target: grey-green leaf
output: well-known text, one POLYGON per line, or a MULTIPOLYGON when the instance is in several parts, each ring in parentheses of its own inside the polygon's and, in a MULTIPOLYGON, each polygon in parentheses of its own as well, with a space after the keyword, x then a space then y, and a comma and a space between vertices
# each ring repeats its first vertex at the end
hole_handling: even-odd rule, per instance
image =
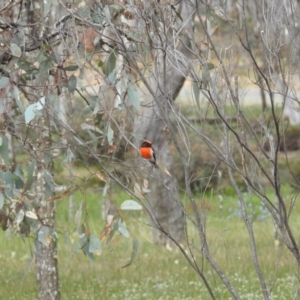
POLYGON ((115 69, 116 63, 116 56, 114 52, 112 51, 107 59, 104 63, 102 68, 105 75, 107 76, 115 69))
POLYGON ((30 189, 33 183, 36 179, 35 171, 36 163, 35 161, 31 161, 26 167, 27 175, 27 179, 25 184, 24 191, 26 191, 30 189))
POLYGON ((138 246, 139 244, 137 239, 135 238, 133 238, 132 249, 131 257, 129 262, 125 265, 121 267, 124 268, 130 266, 136 257, 137 255, 138 250, 138 246))
POLYGON ((93 253, 97 255, 100 255, 102 250, 102 246, 100 240, 97 236, 92 234, 90 237, 89 250, 90 253, 93 253))
POLYGON ((70 92, 71 93, 73 94, 76 89, 77 80, 75 76, 73 74, 69 79, 68 84, 68 88, 70 92))
POLYGON ((16 225, 20 224, 23 220, 25 215, 25 213, 23 209, 21 209, 16 216, 14 222, 15 222, 15 226, 16 225))
POLYGON ((6 87, 9 82, 9 78, 7 77, 1 77, 0 80, 0 89, 4 88, 5 87, 6 87))
POLYGON ((3 173, 2 178, 5 184, 10 186, 13 190, 15 183, 14 177, 11 171, 7 171, 3 173))
POLYGON ((53 2, 54 1, 48 0, 44 0, 43 3, 44 3, 43 10, 43 14, 45 18, 49 12, 51 8, 51 6, 53 2))
POLYGON ((8 168, 9 162, 9 151, 8 140, 6 136, 0 136, 1 141, 0 146, 0 154, 4 162, 6 167, 8 168))
POLYGON ((20 100, 20 95, 19 90, 16 85, 15 87, 14 85, 13 90, 14 98, 21 112, 24 113, 25 110, 24 105, 21 99, 20 100))
POLYGON ((192 86, 195 99, 196 105, 197 103, 198 108, 200 108, 200 90, 196 83, 197 82, 193 82, 192 86))
POLYGON ((17 45, 13 43, 10 45, 10 49, 13 56, 20 58, 22 54, 22 52, 21 48, 17 45))
POLYGON ((109 123, 107 131, 107 137, 108 143, 109 145, 113 145, 113 138, 114 132, 111 127, 109 123))
POLYGON ((27 124, 32 121, 35 117, 37 112, 43 109, 45 102, 45 97, 43 97, 37 102, 32 104, 27 107, 24 113, 25 115, 25 123, 27 124))
POLYGON ((127 89, 128 97, 132 105, 138 110, 140 109, 140 102, 138 98, 138 94, 135 86, 131 83, 129 83, 127 89))
POLYGON ((82 213, 82 209, 83 201, 81 201, 78 209, 75 215, 75 223, 78 229, 80 227, 81 223, 82 213))
POLYGON ((65 69, 67 71, 76 71, 78 69, 78 65, 68 65, 70 66, 66 66, 65 69))
POLYGON ((210 71, 208 67, 208 65, 204 65, 202 71, 202 84, 204 88, 207 88, 211 78, 210 77, 210 71))
POLYGON ((103 10, 103 13, 107 20, 110 20, 111 19, 111 15, 109 6, 107 5, 106 5, 103 10))
POLYGON ((3 193, 0 193, 0 208, 1 210, 4 204, 4 197, 3 193))
POLYGON ((130 236, 126 226, 126 224, 124 221, 123 223, 121 219, 119 219, 118 226, 118 230, 121 234, 127 238, 129 238, 129 236, 130 236))
POLYGON ((140 204, 133 200, 126 200, 121 204, 120 209, 123 210, 142 210, 142 206, 140 204))

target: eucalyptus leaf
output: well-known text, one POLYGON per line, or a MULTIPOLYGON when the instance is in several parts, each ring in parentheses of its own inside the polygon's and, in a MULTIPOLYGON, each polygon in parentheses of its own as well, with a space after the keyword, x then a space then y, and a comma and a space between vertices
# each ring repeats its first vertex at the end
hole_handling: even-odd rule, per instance
POLYGON ((85 145, 83 141, 79 138, 75 136, 73 136, 74 140, 80 145, 85 145))
POLYGON ((24 181, 24 176, 23 171, 21 165, 17 165, 15 169, 14 174, 18 177, 23 181, 24 181))
POLYGON ((13 92, 14 98, 16 102, 16 103, 22 114, 23 114, 25 110, 24 105, 21 99, 20 100, 20 95, 19 90, 15 84, 13 87, 13 92))
POLYGON ((118 103, 118 109, 120 110, 124 110, 125 108, 125 104, 124 103, 120 103, 119 105, 118 103))
POLYGON ((117 82, 117 78, 115 72, 111 72, 108 77, 109 82, 113 85, 117 82))
POLYGON ((48 70, 49 70, 52 64, 52 63, 51 59, 48 59, 47 57, 47 59, 41 62, 40 65, 39 69, 42 71, 42 74, 48 74, 48 70))
POLYGON ((78 65, 68 65, 70 66, 66 66, 65 69, 67 71, 76 71, 78 69, 78 65))
POLYGON ((78 9, 78 14, 81 18, 85 20, 89 18, 90 16, 90 7, 88 6, 83 6, 78 9))
POLYGON ((22 52, 21 48, 17 45, 13 43, 11 43, 10 48, 12 55, 16 57, 20 58, 22 54, 22 52))
POLYGON ((142 206, 140 204, 133 200, 126 200, 121 204, 120 209, 123 210, 142 210, 142 206))
POLYGON ((72 76, 70 76, 68 83, 68 88, 71 94, 74 94, 75 89, 76 91, 76 86, 77 82, 76 78, 73 74, 72 76))
POLYGON ((90 106, 86 106, 83 110, 82 114, 85 116, 86 115, 92 112, 93 111, 91 107, 90 106))
POLYGON ((43 0, 43 13, 44 17, 46 17, 50 11, 52 4, 53 1, 51 0, 43 0))
POLYGON ((16 216, 14 221, 15 225, 19 225, 23 220, 25 215, 25 213, 23 209, 21 209, 16 216))
POLYGON ((7 86, 10 80, 8 77, 1 77, 0 80, 0 89, 1 89, 7 86))
POLYGON ((132 245, 132 251, 130 261, 125 265, 121 267, 124 268, 130 266, 136 257, 137 256, 138 248, 139 244, 137 239, 135 238, 133 238, 132 245))
POLYGON ((85 255, 86 255, 93 263, 95 259, 94 258, 94 254, 90 252, 89 251, 89 243, 88 241, 82 249, 85 255))
POLYGON ((215 68, 215 65, 211 63, 207 63, 207 66, 208 70, 211 70, 215 68))
POLYGON ((10 188, 12 188, 13 190, 15 182, 14 177, 11 171, 7 171, 3 173, 2 176, 3 181, 5 184, 10 186, 10 188))
POLYGON ((197 103, 198 108, 200 108, 200 90, 196 83, 197 82, 193 82, 192 86, 195 99, 196 105, 197 103))
POLYGON ((36 179, 35 169, 36 167, 36 163, 33 159, 33 161, 29 162, 26 167, 27 174, 27 178, 24 189, 24 192, 30 189, 33 183, 36 179))
POLYGON ((72 247, 72 244, 70 236, 67 232, 64 231, 63 233, 63 237, 66 245, 70 248, 72 247))
POLYGON ((95 22, 93 23, 101 24, 103 21, 103 17, 101 15, 101 8, 99 7, 95 9, 93 9, 92 13, 91 11, 92 19, 95 22))
POLYGON ((76 158, 76 157, 70 148, 68 148, 67 151, 67 157, 63 160, 63 164, 72 165, 74 162, 76 158))
POLYGON ((130 236, 126 226, 126 224, 124 221, 123 223, 121 219, 119 219, 118 226, 118 230, 121 234, 127 238, 129 238, 129 236, 130 236))
POLYGON ((202 84, 204 88, 207 88, 211 78, 210 77, 210 68, 209 70, 208 65, 204 65, 203 69, 202 70, 202 84))
POLYGON ((129 83, 127 89, 128 97, 132 105, 138 110, 140 109, 140 102, 139 100, 137 91, 135 86, 131 83, 129 83))
POLYGON ((27 107, 24 113, 25 115, 25 123, 27 124, 32 121, 35 117, 37 112, 42 110, 45 104, 45 97, 43 97, 37 102, 32 104, 27 107))
POLYGON ((97 255, 100 255, 102 251, 102 246, 100 240, 97 236, 92 234, 90 237, 89 250, 87 250, 91 253, 93 253, 97 255))
POLYGON ((34 104, 30 104, 32 105, 29 105, 26 109, 24 113, 25 115, 25 123, 27 124, 31 122, 35 117, 36 116, 34 108, 35 107, 34 104))
POLYGON ((105 63, 101 60, 99 60, 98 65, 98 67, 103 68, 104 64, 105 63))
POLYGON ((113 140, 114 132, 111 127, 110 124, 108 124, 107 135, 108 144, 111 145, 113 145, 113 140))
POLYGON ((115 51, 112 51, 107 59, 104 63, 102 69, 105 75, 107 76, 115 69, 116 65, 116 56, 114 52, 115 51))
POLYGON ((84 233, 83 233, 79 235, 79 240, 80 248, 82 248, 82 249, 87 245, 89 241, 88 240, 88 236, 84 233))
POLYGON ((77 227, 78 229, 81 224, 82 212, 83 201, 81 201, 78 209, 75 215, 75 223, 77 227))
POLYGON ((33 219, 38 219, 37 215, 32 211, 26 211, 25 213, 26 217, 33 219))
POLYGON ((0 193, 0 209, 2 209, 4 205, 4 197, 3 193, 0 193))
POLYGON ((103 13, 107 20, 110 20, 111 19, 111 15, 109 6, 107 5, 106 5, 103 10, 103 13))
POLYGON ((0 154, 5 164, 6 168, 8 168, 9 164, 9 151, 8 138, 5 136, 0 136, 1 140, 0 150, 0 154))

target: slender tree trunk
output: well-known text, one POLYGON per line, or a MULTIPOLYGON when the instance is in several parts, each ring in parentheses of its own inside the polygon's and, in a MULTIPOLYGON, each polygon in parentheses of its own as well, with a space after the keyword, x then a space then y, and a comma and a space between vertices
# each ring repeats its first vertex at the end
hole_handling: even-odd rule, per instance
POLYGON ((53 172, 51 153, 50 154, 51 142, 50 123, 48 113, 44 106, 44 113, 42 118, 36 124, 36 132, 38 132, 38 137, 37 142, 40 150, 36 152, 37 162, 37 180, 35 186, 36 195, 39 203, 38 213, 38 217, 41 223, 35 242, 36 250, 36 276, 38 292, 38 299, 43 300, 56 300, 60 299, 59 282, 57 260, 57 247, 56 243, 57 239, 57 235, 55 231, 55 201, 46 201, 53 195, 51 183, 48 181, 52 179, 52 170, 53 172))

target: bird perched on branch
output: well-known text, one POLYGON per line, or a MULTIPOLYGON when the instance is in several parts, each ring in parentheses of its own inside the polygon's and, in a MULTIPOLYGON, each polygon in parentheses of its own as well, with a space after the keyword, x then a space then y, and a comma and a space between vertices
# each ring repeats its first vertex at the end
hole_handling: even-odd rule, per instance
POLYGON ((156 163, 156 159, 155 152, 152 146, 152 142, 148 140, 147 140, 143 142, 140 147, 140 155, 145 159, 149 160, 152 165, 156 168, 158 168, 158 166, 156 163))

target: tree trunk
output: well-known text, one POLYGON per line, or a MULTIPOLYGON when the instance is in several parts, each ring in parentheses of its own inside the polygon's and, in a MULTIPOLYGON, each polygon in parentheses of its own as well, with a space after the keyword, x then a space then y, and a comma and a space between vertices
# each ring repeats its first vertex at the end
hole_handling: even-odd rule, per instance
POLYGON ((57 251, 56 242, 52 236, 47 246, 42 243, 38 242, 39 244, 36 251, 36 276, 38 291, 38 299, 43 300, 50 300, 56 299, 56 300, 60 299, 59 280, 58 276, 57 255, 57 251))
MULTIPOLYGON (((38 203, 37 214, 40 221, 40 227, 37 233, 35 242, 36 268, 36 280, 39 300, 60 300, 60 294, 57 255, 57 234, 55 230, 55 210, 56 208, 55 201, 49 201, 54 195, 53 180, 53 176, 52 143, 52 139, 50 127, 50 120, 47 96, 47 90, 51 91, 51 87, 56 86, 53 79, 50 75, 44 89, 45 104, 43 108, 43 115, 34 121, 36 135, 35 148, 39 150, 35 152, 35 157, 37 164, 37 179, 34 186, 38 203)), ((38 1, 30 5, 36 5, 33 16, 31 21, 37 24, 41 22, 40 26, 32 27, 32 34, 39 37, 48 29, 43 18, 45 13, 43 1, 38 1), (40 15, 36 14, 39 10, 40 15)), ((60 14, 60 6, 52 4, 52 14, 58 18, 60 14)), ((52 25, 56 20, 50 19, 47 21, 52 25)), ((56 61, 60 61, 58 57, 56 61)))
POLYGON ((181 17, 183 21, 181 24, 180 45, 175 49, 172 47, 173 39, 169 39, 167 34, 163 39, 156 39, 155 42, 157 46, 153 52, 155 80, 153 80, 151 96, 147 97, 149 100, 145 102, 142 110, 135 120, 136 143, 138 147, 143 140, 151 140, 156 151, 156 155, 161 167, 159 170, 150 169, 148 165, 142 168, 144 174, 149 173, 148 179, 150 182, 150 187, 151 191, 148 196, 150 216, 153 227, 153 239, 155 243, 167 245, 171 242, 165 233, 169 234, 178 242, 182 242, 185 237, 185 221, 183 208, 181 204, 177 180, 173 174, 173 161, 165 132, 171 129, 171 124, 169 116, 172 110, 173 103, 183 85, 188 72, 190 52, 190 39, 188 35, 188 30, 191 30, 192 14, 192 9, 186 1, 181 2, 181 17), (165 167, 172 176, 163 171, 165 167), (185 27, 181 25, 185 23, 185 27))
POLYGON ((51 140, 50 123, 47 108, 44 106, 42 119, 37 121, 35 128, 36 132, 38 132, 37 145, 37 149, 40 149, 34 154, 37 158, 37 170, 38 168, 37 180, 35 184, 35 190, 39 205, 37 212, 38 217, 41 223, 38 232, 35 243, 36 255, 36 276, 38 292, 38 299, 43 300, 56 300, 60 299, 59 282, 57 260, 57 247, 56 243, 57 239, 57 235, 55 231, 55 201, 49 201, 47 200, 53 196, 52 185, 51 183, 52 179, 53 164, 50 150, 51 148, 51 140))

